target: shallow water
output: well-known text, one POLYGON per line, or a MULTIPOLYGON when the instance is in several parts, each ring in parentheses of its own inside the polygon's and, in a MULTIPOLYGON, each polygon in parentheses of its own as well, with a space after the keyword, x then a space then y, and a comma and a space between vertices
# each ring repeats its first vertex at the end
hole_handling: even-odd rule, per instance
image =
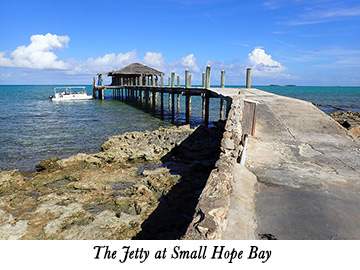
MULTIPOLYGON (((0 169, 5 170, 17 168, 23 171, 33 171, 36 164, 45 159, 56 156, 60 158, 64 158, 79 153, 94 153, 99 151, 101 145, 108 137, 130 131, 154 130, 160 126, 180 125, 185 123, 185 97, 181 97, 180 106, 180 112, 175 112, 175 121, 171 123, 171 115, 168 110, 168 96, 164 95, 165 105, 165 112, 162 116, 158 107, 155 111, 149 110, 140 110, 134 105, 126 104, 117 100, 112 100, 112 90, 105 90, 105 100, 58 102, 49 101, 48 96, 52 94, 55 86, 0 86, 0 169)), ((338 106, 347 110, 360 111, 360 87, 297 87, 259 86, 255 88, 278 94, 306 100, 323 105, 319 108, 328 113, 338 110, 330 105, 338 106)), ((201 125, 201 97, 192 97, 192 116, 190 122, 191 126, 201 125)), ((219 109, 220 103, 218 99, 210 99, 210 121, 217 121, 219 117, 219 109)), ((92 86, 86 86, 88 94, 92 94, 92 86)))

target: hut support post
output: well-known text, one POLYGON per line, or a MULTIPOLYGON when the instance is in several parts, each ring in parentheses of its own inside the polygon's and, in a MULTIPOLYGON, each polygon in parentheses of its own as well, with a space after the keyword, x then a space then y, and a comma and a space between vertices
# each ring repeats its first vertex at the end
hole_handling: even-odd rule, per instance
POLYGON ((149 101, 149 90, 145 90, 145 98, 144 96, 145 100, 145 107, 148 108, 149 103, 148 105, 149 101))
POLYGON ((156 103, 156 99, 155 92, 152 92, 152 109, 155 110, 156 103))
POLYGON ((140 105, 142 108, 143 98, 143 91, 141 90, 139 90, 139 99, 140 105))

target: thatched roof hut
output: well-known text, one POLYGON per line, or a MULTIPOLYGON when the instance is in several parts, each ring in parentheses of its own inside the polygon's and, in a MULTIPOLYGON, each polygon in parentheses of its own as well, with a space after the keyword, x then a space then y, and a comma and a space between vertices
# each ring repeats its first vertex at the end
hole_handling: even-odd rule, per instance
POLYGON ((164 73, 150 67, 137 63, 133 63, 119 70, 115 71, 108 72, 107 75, 112 77, 112 81, 111 85, 152 85, 158 83, 158 76, 164 75, 164 73))

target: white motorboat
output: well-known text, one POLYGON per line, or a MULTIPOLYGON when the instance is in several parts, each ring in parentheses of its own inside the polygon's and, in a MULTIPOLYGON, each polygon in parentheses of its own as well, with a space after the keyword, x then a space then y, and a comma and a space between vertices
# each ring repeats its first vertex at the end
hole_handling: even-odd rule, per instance
POLYGON ((54 96, 52 95, 49 96, 49 99, 53 101, 57 101, 84 100, 90 100, 94 98, 90 95, 87 95, 85 88, 85 87, 80 86, 78 87, 55 87, 54 90, 54 96))

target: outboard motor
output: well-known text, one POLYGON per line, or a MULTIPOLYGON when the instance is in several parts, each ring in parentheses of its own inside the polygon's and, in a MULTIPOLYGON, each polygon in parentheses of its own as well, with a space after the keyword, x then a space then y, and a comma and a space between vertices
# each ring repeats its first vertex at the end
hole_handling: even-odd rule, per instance
POLYGON ((49 98, 51 101, 53 99, 53 95, 50 95, 49 98))

